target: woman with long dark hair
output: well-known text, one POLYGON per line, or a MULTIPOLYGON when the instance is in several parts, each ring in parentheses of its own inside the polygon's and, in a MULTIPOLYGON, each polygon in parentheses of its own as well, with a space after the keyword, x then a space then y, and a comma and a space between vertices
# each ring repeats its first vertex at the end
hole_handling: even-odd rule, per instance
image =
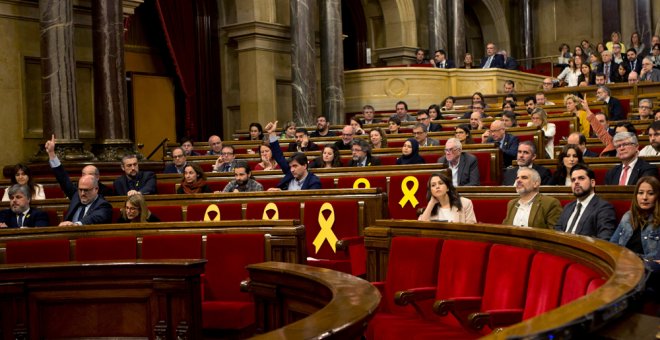
POLYGON ((460 196, 452 183, 452 179, 441 173, 433 173, 429 179, 427 187, 427 197, 428 203, 423 213, 419 216, 418 220, 423 221, 442 221, 464 223, 476 223, 476 219, 471 200, 460 196))
POLYGON ((571 186, 570 173, 571 168, 577 164, 582 164, 584 163, 582 151, 580 149, 578 145, 570 144, 566 144, 563 148, 558 157, 557 166, 556 170, 555 170, 549 183, 550 185, 565 186, 571 186))
POLYGON ((19 163, 14 166, 12 174, 10 180, 11 184, 5 191, 3 196, 2 201, 9 201, 8 189, 15 184, 26 185, 29 189, 31 193, 32 200, 39 199, 46 199, 45 193, 42 185, 35 183, 30 171, 28 167, 24 165, 19 163))
POLYGON ((321 156, 314 159, 310 165, 310 168, 334 168, 342 166, 339 149, 333 144, 328 144, 323 148, 321 156))

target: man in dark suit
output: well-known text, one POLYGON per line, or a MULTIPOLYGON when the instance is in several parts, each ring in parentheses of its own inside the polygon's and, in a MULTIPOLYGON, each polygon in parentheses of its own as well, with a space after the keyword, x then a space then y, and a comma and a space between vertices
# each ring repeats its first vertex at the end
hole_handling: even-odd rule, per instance
POLYGON ((587 149, 586 144, 586 138, 582 133, 578 132, 573 132, 568 136, 567 140, 567 144, 572 144, 577 145, 582 152, 583 153, 583 157, 597 157, 600 156, 596 153, 592 151, 587 149))
POLYGON ((269 122, 264 129, 269 135, 269 141, 272 152, 272 156, 277 162, 285 176, 278 184, 276 188, 270 188, 269 191, 284 190, 298 190, 321 189, 321 183, 319 178, 308 170, 308 159, 304 153, 294 153, 287 161, 284 156, 279 144, 279 140, 275 131, 277 127, 277 121, 273 122, 269 122))
POLYGON ((440 68, 447 69, 454 68, 456 67, 454 62, 446 57, 447 54, 445 50, 441 49, 440 50, 436 50, 434 56, 434 65, 436 68, 440 68))
POLYGON ((30 207, 31 195, 28 186, 16 184, 7 189, 10 202, 10 208, 0 211, 0 228, 19 228, 50 226, 49 218, 47 213, 38 209, 30 207))
POLYGON ((541 185, 547 185, 551 179, 551 174, 548 169, 540 165, 534 163, 536 156, 536 148, 531 141, 524 141, 519 143, 517 154, 517 167, 510 167, 506 169, 503 175, 503 185, 508 186, 514 185, 517 175, 518 170, 524 167, 531 168, 537 171, 541 179, 541 185))
POLYGON ((486 46, 486 55, 481 59, 480 68, 504 68, 504 59, 502 55, 496 53, 496 46, 492 43, 488 43, 486 46))
POLYGON ((618 132, 613 139, 613 143, 617 151, 617 156, 622 162, 609 170, 605 175, 605 185, 636 185, 638 179, 644 176, 651 176, 658 177, 658 171, 656 166, 650 164, 643 159, 638 157, 638 140, 635 133, 627 132, 618 132))
POLYGON ((112 223, 112 206, 99 193, 98 179, 92 175, 84 175, 80 177, 77 187, 72 183, 69 176, 61 164, 55 153, 55 136, 51 140, 46 142, 45 148, 49 156, 49 162, 52 170, 62 190, 70 200, 70 204, 63 222, 58 225, 63 226, 82 225, 112 223))
POLYGON ((117 195, 125 195, 130 196, 137 193, 140 193, 144 195, 157 193, 156 178, 154 173, 149 171, 139 171, 138 159, 136 155, 125 155, 122 159, 121 167, 125 174, 121 176, 114 181, 114 188, 117 195))
POLYGON ((335 146, 340 150, 351 150, 352 144, 354 138, 355 132, 351 126, 350 125, 346 125, 342 130, 341 140, 335 142, 335 146))
POLYGON ((298 152, 315 151, 319 149, 317 144, 311 141, 310 141, 308 133, 305 128, 297 128, 295 134, 295 142, 289 143, 287 150, 289 152, 298 152))
POLYGON ((445 145, 445 155, 439 158, 437 162, 446 165, 452 172, 452 181, 454 186, 480 186, 480 176, 477 159, 475 156, 468 153, 462 152, 462 145, 459 139, 455 138, 449 138, 445 145))
POLYGON ((184 150, 180 147, 176 147, 172 152, 172 162, 167 165, 164 170, 163 173, 179 174, 183 174, 185 168, 187 164, 187 159, 184 150))
POLYGON ((492 122, 489 129, 482 135, 482 141, 489 143, 497 143, 499 148, 503 151, 503 163, 504 167, 511 166, 513 160, 517 158, 517 156, 519 141, 517 137, 506 133, 504 124, 500 119, 492 122))
POLYGON ((509 201, 507 207, 507 215, 501 224, 508 225, 538 228, 553 229, 558 219, 562 212, 561 203, 555 198, 541 194, 539 188, 541 184, 541 180, 539 175, 534 169, 528 168, 520 168, 517 173, 516 184, 516 191, 521 197, 509 201))
POLYGON ((416 117, 418 124, 422 124, 424 131, 429 132, 437 132, 441 131, 442 127, 441 125, 436 123, 432 123, 429 115, 427 110, 421 110, 417 112, 417 117, 416 117))
POLYGON ((362 139, 357 139, 353 141, 352 148, 352 158, 347 165, 351 167, 374 166, 381 165, 381 160, 371 155, 371 149, 368 142, 362 139))
POLYGON ((611 92, 609 88, 605 86, 599 86, 596 92, 597 99, 606 103, 608 107, 609 116, 609 120, 614 121, 624 120, 624 114, 622 106, 620 102, 617 98, 611 97, 611 92))
POLYGON ((594 171, 583 164, 577 164, 572 168, 570 173, 573 193, 577 200, 566 205, 560 217, 555 226, 555 230, 581 235, 594 237, 609 241, 609 240, 617 226, 617 222, 615 214, 615 210, 612 204, 596 195, 594 191, 596 183, 594 171))
POLYGON ((597 69, 597 73, 601 73, 601 74, 605 75, 605 83, 611 83, 615 79, 617 70, 618 68, 618 64, 612 60, 612 55, 611 51, 606 50, 601 53, 602 63, 598 65, 597 69))
POLYGON ((626 52, 626 59, 624 62, 626 66, 630 72, 635 71, 638 75, 641 71, 642 67, 642 62, 641 58, 637 55, 637 51, 633 48, 629 48, 626 52))

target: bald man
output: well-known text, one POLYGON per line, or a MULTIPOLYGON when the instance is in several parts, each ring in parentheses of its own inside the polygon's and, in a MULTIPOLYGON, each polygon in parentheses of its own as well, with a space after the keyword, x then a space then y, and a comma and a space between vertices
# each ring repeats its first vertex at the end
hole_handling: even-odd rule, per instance
POLYGON ((512 161, 517 158, 517 155, 519 143, 519 139, 515 136, 506 133, 505 127, 503 121, 497 120, 490 124, 489 130, 483 135, 487 135, 481 141, 485 140, 488 143, 496 143, 498 147, 502 150, 503 156, 503 166, 507 167, 512 165, 512 161))

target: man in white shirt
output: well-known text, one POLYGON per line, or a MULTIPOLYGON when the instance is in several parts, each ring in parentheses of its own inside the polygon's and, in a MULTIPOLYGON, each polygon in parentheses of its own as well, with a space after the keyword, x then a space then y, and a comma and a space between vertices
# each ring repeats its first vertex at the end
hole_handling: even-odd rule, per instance
POLYGON ((640 151, 639 156, 660 156, 660 121, 655 121, 650 124, 647 130, 648 135, 650 144, 646 146, 640 151))
POLYGON ((438 163, 445 164, 452 174, 452 181, 454 186, 476 186, 480 185, 480 176, 478 166, 477 158, 473 155, 462 151, 462 145, 459 139, 455 138, 449 138, 445 145, 445 155, 438 159, 438 163))
POLYGON ((537 171, 529 168, 519 168, 516 180, 516 191, 520 196, 519 198, 509 201, 507 208, 507 215, 502 224, 524 227, 529 227, 550 229, 554 229, 556 223, 562 212, 562 208, 559 201, 555 198, 549 196, 545 196, 539 192, 541 183, 541 179, 537 171))

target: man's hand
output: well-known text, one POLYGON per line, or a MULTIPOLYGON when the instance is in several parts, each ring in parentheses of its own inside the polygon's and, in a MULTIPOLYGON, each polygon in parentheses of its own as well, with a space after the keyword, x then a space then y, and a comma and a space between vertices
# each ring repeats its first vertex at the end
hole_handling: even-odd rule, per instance
POLYGON ((272 136, 277 136, 276 132, 278 120, 273 122, 269 122, 264 129, 265 129, 266 132, 272 136))
POLYGON ((0 223, 0 228, 7 228, 8 226, 4 223, 0 223))
POLYGON ((55 150, 56 142, 55 135, 53 134, 50 140, 45 143, 45 147, 46 151, 48 154, 50 159, 55 159, 56 157, 55 150))
POLYGON ((60 223, 59 226, 74 226, 75 224, 74 222, 70 221, 64 221, 60 223))
POLYGON ((302 139, 301 146, 302 147, 304 148, 308 146, 309 142, 309 137, 307 135, 303 135, 302 139))
POLYGON ((282 191, 281 189, 276 187, 271 187, 273 188, 270 188, 266 191, 282 191))

